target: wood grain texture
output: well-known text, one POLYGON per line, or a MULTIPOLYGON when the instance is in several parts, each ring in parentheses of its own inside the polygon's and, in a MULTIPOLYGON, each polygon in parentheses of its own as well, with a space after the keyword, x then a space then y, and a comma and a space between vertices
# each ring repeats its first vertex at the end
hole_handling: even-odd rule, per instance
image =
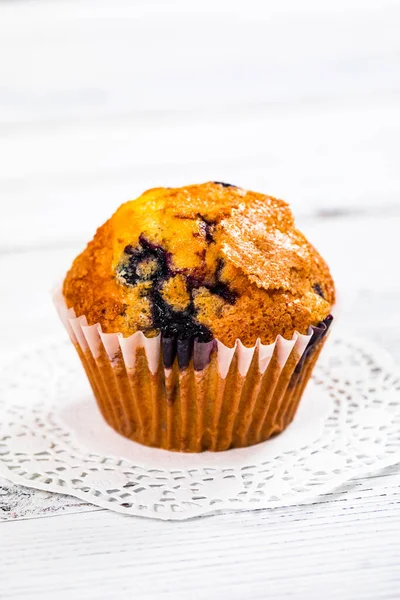
POLYGON ((397 105, 383 104, 374 106, 295 108, 291 110, 270 109, 261 114, 250 110, 244 113, 200 115, 189 120, 170 115, 165 121, 128 120, 86 123, 74 122, 66 127, 37 131, 22 130, 0 137, 0 184, 2 188, 1 204, 8 209, 0 222, 0 250, 27 248, 31 245, 83 242, 109 217, 121 202, 135 197, 150 187, 182 185, 193 182, 221 180, 287 199, 298 216, 325 216, 348 213, 362 216, 370 211, 399 214, 400 174, 397 161, 400 136, 400 112, 397 105))
POLYGON ((96 600, 131 596, 139 598, 228 598, 243 599, 252 598, 357 599, 398 598, 400 549, 398 539, 400 529, 398 473, 388 472, 378 477, 354 482, 344 494, 328 494, 312 505, 219 516, 179 523, 165 523, 125 517, 108 512, 101 512, 10 523, 2 525, 2 599, 9 600, 17 598, 84 598, 96 600))
POLYGON ((213 180, 225 180, 288 199, 299 215, 331 214, 340 211, 362 213, 375 207, 398 213, 400 186, 398 163, 400 132, 400 43, 398 33, 400 13, 396 0, 340 0, 330 5, 313 0, 279 2, 252 0, 248 4, 232 1, 189 3, 182 0, 171 2, 114 0, 111 8, 108 2, 60 0, 57 4, 43 1, 0 4, 0 55, 9 59, 0 61, 0 168, 1 204, 8 207, 0 222, 0 250, 84 241, 121 201, 137 196, 147 187, 213 180))
MULTIPOLYGON (((116 207, 149 187, 215 180, 229 181, 289 200, 301 227, 330 263, 340 291, 341 327, 380 343, 400 361, 400 288, 398 272, 400 216, 400 7, 397 0, 341 0, 328 4, 314 0, 250 1, 206 0, 200 2, 149 0, 72 0, 0 2, 0 305, 1 315, 0 360, 37 339, 64 335, 48 296, 52 285, 61 279, 75 255, 116 207)), ((106 511, 0 523, 0 596, 2 600, 144 598, 204 599, 397 600, 400 596, 400 472, 399 467, 352 483, 310 505, 219 516, 179 523, 165 523, 121 516, 106 511)))

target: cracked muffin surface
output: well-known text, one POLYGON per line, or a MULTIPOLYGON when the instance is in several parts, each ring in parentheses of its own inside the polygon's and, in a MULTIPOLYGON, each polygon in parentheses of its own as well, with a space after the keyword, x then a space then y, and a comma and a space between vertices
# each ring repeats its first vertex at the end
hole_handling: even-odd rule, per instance
POLYGON ((75 260, 64 281, 63 291, 68 307, 74 308, 77 316, 85 315, 90 325, 99 323, 105 333, 121 332, 125 337, 142 330, 149 337, 162 333, 166 338, 175 336, 181 340, 193 337, 205 342, 217 338, 230 347, 238 337, 245 345, 253 345, 259 337, 264 344, 273 343, 278 333, 290 339, 294 332, 306 333, 309 326, 319 324, 329 315, 335 300, 334 284, 327 265, 315 249, 297 229, 289 207, 284 201, 218 182, 177 188, 158 188, 147 191, 137 199, 124 203, 107 222, 99 228, 91 242, 75 260))

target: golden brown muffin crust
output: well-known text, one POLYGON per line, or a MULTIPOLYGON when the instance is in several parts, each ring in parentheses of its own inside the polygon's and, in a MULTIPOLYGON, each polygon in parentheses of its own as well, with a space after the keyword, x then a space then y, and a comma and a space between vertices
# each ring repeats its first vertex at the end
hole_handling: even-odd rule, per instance
POLYGON ((188 331, 202 339, 208 335, 216 337, 230 347, 238 337, 245 345, 253 345, 258 337, 264 343, 272 343, 278 333, 289 339, 296 330, 305 334, 310 325, 316 325, 328 316, 335 301, 335 289, 328 267, 316 250, 296 228, 289 206, 283 201, 257 193, 217 183, 208 183, 175 189, 159 188, 149 190, 136 200, 125 202, 99 230, 87 247, 75 260, 65 279, 63 291, 68 306, 74 308, 77 316, 85 314, 90 324, 100 323, 105 332, 120 332, 126 337, 139 330, 150 336, 163 331, 164 335, 176 334, 183 338, 188 331))

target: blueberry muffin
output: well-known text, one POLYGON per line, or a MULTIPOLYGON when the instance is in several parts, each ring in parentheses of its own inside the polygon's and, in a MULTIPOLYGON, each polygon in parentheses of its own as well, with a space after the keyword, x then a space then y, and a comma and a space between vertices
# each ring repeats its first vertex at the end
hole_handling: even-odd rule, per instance
POLYGON ((120 433, 144 444, 182 451, 220 450, 257 443, 284 429, 292 419, 332 320, 331 311, 335 301, 335 287, 327 265, 315 249, 297 229, 289 207, 284 201, 223 183, 214 182, 180 188, 156 188, 125 204, 98 230, 94 238, 75 260, 64 281, 63 296, 69 315, 71 336, 78 350, 104 417, 120 433), (92 325, 98 325, 98 341, 94 342, 92 325))

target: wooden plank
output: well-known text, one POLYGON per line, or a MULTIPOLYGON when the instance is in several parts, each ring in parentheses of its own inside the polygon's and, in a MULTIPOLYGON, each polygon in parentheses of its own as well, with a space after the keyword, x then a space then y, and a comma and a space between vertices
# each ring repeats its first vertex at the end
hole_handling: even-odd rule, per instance
POLYGON ((0 55, 10 58, 0 61, 1 105, 0 123, 23 123, 50 121, 82 116, 120 115, 145 110, 183 109, 217 105, 224 108, 245 103, 301 101, 305 99, 356 98, 400 91, 399 70, 399 4, 394 0, 372 1, 342 0, 322 6, 317 0, 306 0, 299 6, 296 0, 280 2, 252 1, 246 4, 222 0, 218 4, 209 0, 195 4, 176 0, 167 4, 155 0, 129 2, 116 0, 110 5, 104 2, 77 2, 61 1, 56 4, 41 0, 32 5, 28 2, 0 3, 0 55))
POLYGON ((313 505, 220 516, 180 523, 164 523, 125 517, 107 512, 73 515, 57 518, 6 523, 2 529, 2 595, 5 600, 26 597, 34 599, 83 597, 96 600, 133 594, 137 598, 206 598, 280 598, 293 597, 301 599, 340 598, 344 600, 398 598, 400 575, 398 568, 400 558, 399 475, 391 469, 383 476, 356 482, 343 494, 331 494, 313 505))
POLYGON ((334 214, 338 212, 399 211, 400 175, 397 163, 400 128, 400 106, 389 104, 322 108, 305 107, 294 110, 278 109, 253 115, 249 113, 221 115, 217 114, 182 121, 176 116, 141 123, 139 119, 106 122, 78 123, 53 130, 20 130, 0 138, 0 174, 2 217, 0 221, 0 250, 25 247, 31 244, 69 243, 74 240, 84 241, 123 201, 136 196, 149 187, 179 185, 210 180, 226 181, 281 197, 290 202, 296 215, 334 214))

